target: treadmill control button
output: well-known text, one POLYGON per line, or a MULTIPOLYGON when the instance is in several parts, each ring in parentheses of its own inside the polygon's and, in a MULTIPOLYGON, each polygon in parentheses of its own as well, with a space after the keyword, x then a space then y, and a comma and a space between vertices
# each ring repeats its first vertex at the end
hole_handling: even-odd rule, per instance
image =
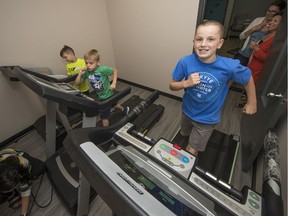
POLYGON ((189 158, 185 156, 183 156, 182 161, 185 163, 189 163, 189 158))
POLYGON ((177 154, 177 151, 173 150, 171 150, 170 153, 174 156, 178 155, 177 154))
POLYGON ((248 201, 253 208, 258 209, 259 209, 260 205, 259 207, 259 203, 258 205, 254 200, 250 199, 248 199, 248 201))

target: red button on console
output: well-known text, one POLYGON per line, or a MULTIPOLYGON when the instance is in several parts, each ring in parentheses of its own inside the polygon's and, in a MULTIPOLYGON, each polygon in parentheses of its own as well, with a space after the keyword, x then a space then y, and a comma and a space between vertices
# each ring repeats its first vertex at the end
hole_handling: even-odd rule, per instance
POLYGON ((177 156, 177 151, 175 150, 171 150, 170 153, 175 156, 176 154, 177 156))
POLYGON ((179 150, 183 149, 182 148, 180 145, 176 144, 174 144, 173 147, 179 150))

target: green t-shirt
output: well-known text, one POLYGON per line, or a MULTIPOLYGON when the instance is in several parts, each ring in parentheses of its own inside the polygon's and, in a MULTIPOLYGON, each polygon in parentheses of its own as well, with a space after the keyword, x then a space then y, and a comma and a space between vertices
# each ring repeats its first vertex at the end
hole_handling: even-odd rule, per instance
POLYGON ((97 93, 98 97, 101 99, 106 99, 112 96, 113 95, 113 91, 110 90, 110 83, 109 76, 112 76, 114 73, 114 68, 109 67, 105 66, 98 66, 95 70, 91 72, 87 71, 82 75, 82 79, 84 80, 88 79, 90 83, 93 88, 97 93))
MULTIPOLYGON (((83 59, 79 59, 79 57, 76 62, 67 63, 66 67, 67 75, 70 76, 74 75, 79 73, 80 69, 85 69, 86 67, 85 61, 83 59)), ((85 81, 78 85, 79 86, 73 85, 77 88, 82 92, 85 92, 89 90, 89 86, 87 81, 85 81)))

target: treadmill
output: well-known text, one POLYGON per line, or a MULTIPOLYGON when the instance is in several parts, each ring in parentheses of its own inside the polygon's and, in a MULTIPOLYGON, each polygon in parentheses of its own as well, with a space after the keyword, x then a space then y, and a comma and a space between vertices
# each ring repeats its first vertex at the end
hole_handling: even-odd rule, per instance
MULTIPOLYGON (((60 149, 63 145, 62 143, 68 132, 75 128, 81 127, 82 119, 81 110, 72 109, 61 102, 57 110, 56 121, 56 150, 60 149)), ((0 70, 5 72, 9 76, 11 81, 19 81, 13 68, 20 68, 24 72, 47 81, 50 83, 68 83, 74 81, 77 75, 70 76, 62 75, 56 75, 51 72, 45 73, 39 73, 40 69, 34 68, 23 68, 19 66, 0 66, 0 70)), ((163 113, 165 108, 161 105, 151 104, 148 108, 135 119, 134 124, 137 128, 138 132, 143 133, 147 133, 155 123, 159 120, 163 113)), ((34 124, 34 126, 43 139, 46 140, 46 116, 41 116, 34 124)), ((136 95, 134 95, 126 101, 121 105, 128 106, 131 110, 140 103, 143 99, 136 95)), ((110 124, 113 124, 117 122, 122 118, 122 113, 118 110, 114 110, 109 117, 110 124)), ((89 93, 89 96, 97 101, 97 96, 95 91, 89 93)), ((98 126, 102 126, 102 122, 98 121, 96 125, 98 126)), ((115 95, 119 92, 115 91, 115 95)))
MULTIPOLYGON (((67 132, 77 127, 81 126, 82 122, 82 112, 74 109, 68 109, 64 104, 59 104, 57 108, 56 123, 56 150, 63 146, 62 142, 67 134, 67 132)), ((23 68, 19 66, 0 66, 0 70, 6 74, 9 77, 10 81, 21 81, 17 77, 15 71, 14 73, 14 68, 19 68, 25 73, 29 74, 47 81, 50 83, 68 83, 74 81, 77 75, 70 76, 64 75, 55 75, 50 69, 46 68, 23 68)), ((46 141, 46 116, 44 115, 36 120, 33 125, 41 137, 46 141)))
MULTIPOLYGON (((56 83, 34 76, 35 74, 28 73, 19 67, 15 67, 13 69, 15 76, 40 96, 47 99, 46 132, 47 156, 46 164, 48 168, 48 176, 53 186, 71 214, 75 213, 77 209, 77 197, 79 185, 79 181, 85 181, 85 178, 81 174, 67 153, 64 148, 60 148, 57 152, 55 142, 56 136, 55 132, 56 124, 56 103, 60 103, 83 112, 83 128, 92 127, 94 128, 96 124, 96 117, 98 114, 98 110, 103 108, 112 104, 131 92, 129 87, 115 94, 107 100, 103 101, 97 101, 92 97, 84 95, 67 83, 56 83)), ((150 104, 152 108, 149 115, 145 112, 139 112, 138 115, 140 117, 137 123, 137 127, 141 128, 145 127, 146 131, 158 121, 164 110, 164 107, 160 105, 150 104)), ((133 109, 137 103, 141 104, 144 100, 134 96, 131 100, 135 103, 133 109)), ((90 197, 90 201, 96 196, 95 192, 91 189, 90 197)), ((119 122, 119 118, 114 120, 117 115, 113 113, 112 118, 113 121, 119 122)), ((130 102, 128 106, 133 106, 130 102)), ((120 114, 119 116, 124 116, 120 114)))
MULTIPOLYGON (((133 125, 128 119, 123 127, 115 131, 110 139, 113 130, 103 131, 98 128, 78 129, 69 132, 64 141, 64 145, 68 153, 75 162, 87 180, 87 184, 92 186, 111 209, 115 215, 184 215, 223 215, 228 216, 232 215, 259 216, 263 214, 262 202, 263 200, 260 194, 245 186, 242 191, 238 191, 231 186, 211 177, 207 172, 197 166, 197 158, 187 152, 180 146, 162 138, 157 141, 145 136, 141 137, 137 135, 133 125), (105 152, 101 149, 103 145, 109 145, 109 151, 105 152), (110 136, 106 135, 110 132, 110 136)), ((79 209, 88 209, 89 204, 82 196, 83 202, 79 203, 79 209)), ((77 215, 89 214, 88 211, 77 212, 77 215)), ((132 110, 127 117, 133 116, 134 110, 132 110)), ((85 182, 83 185, 85 189, 85 182)))

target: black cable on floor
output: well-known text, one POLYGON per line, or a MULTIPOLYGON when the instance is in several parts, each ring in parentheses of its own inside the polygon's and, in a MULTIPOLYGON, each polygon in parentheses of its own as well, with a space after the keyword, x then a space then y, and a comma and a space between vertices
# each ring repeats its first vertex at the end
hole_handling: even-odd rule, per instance
POLYGON ((31 212, 34 205, 34 203, 40 208, 44 208, 49 206, 51 204, 53 195, 53 188, 52 186, 51 192, 51 196, 50 200, 47 204, 43 205, 40 205, 36 200, 36 198, 38 194, 40 187, 42 183, 43 178, 45 173, 43 174, 42 174, 38 188, 35 195, 31 192, 31 193, 33 200, 33 201, 28 212, 28 214, 29 216, 31 212))

